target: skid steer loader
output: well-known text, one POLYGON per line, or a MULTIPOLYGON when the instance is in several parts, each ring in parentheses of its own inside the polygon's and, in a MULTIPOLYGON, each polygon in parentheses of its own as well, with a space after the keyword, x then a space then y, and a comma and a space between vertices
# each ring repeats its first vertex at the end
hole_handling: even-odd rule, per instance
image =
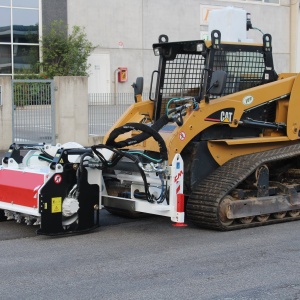
POLYGON ((158 69, 152 73, 150 99, 142 102, 141 77, 135 86, 135 101, 104 137, 104 143, 87 148, 71 143, 64 145, 12 145, 4 158, 0 174, 0 207, 3 219, 14 219, 39 224, 38 234, 51 235, 85 232, 99 226, 99 209, 105 208, 111 213, 134 217, 142 213, 166 216, 178 225, 184 225, 185 218, 198 226, 220 230, 229 230, 300 219, 300 131, 299 105, 300 81, 299 74, 277 74, 274 69, 272 54, 272 37, 268 34, 263 35, 263 44, 237 43, 222 42, 220 31, 214 30, 211 35, 211 41, 198 40, 192 41, 169 42, 167 36, 161 35, 158 43, 153 45, 154 54, 160 57, 158 69), (25 158, 21 156, 22 149, 28 150, 25 158))

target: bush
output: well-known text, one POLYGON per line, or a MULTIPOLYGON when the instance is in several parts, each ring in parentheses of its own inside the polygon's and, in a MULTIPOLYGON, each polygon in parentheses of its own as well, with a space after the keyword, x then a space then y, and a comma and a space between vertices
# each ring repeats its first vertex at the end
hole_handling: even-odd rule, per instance
POLYGON ((52 78, 55 76, 84 76, 88 75, 88 70, 89 66, 87 60, 90 54, 95 48, 87 39, 86 34, 83 29, 78 26, 73 26, 71 34, 68 34, 68 27, 61 21, 54 21, 51 25, 51 27, 43 37, 41 42, 42 46, 43 60, 39 64, 44 75, 48 78, 52 78))

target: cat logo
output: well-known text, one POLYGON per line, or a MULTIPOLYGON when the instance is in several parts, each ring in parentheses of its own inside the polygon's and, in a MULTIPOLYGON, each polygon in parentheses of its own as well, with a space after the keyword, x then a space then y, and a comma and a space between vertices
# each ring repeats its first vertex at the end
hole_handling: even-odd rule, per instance
POLYGON ((234 115, 234 108, 228 108, 226 109, 217 111, 205 118, 205 121, 215 122, 224 123, 232 123, 234 115))
POLYGON ((220 116, 220 121, 224 123, 230 123, 232 122, 233 112, 225 111, 221 111, 220 116))

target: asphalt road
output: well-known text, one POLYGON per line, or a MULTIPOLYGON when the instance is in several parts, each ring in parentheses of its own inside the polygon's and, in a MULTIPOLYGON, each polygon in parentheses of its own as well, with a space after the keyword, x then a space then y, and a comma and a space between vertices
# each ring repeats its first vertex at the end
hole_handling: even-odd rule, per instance
POLYGON ((300 299, 300 278, 299 274, 300 244, 299 238, 300 222, 294 222, 230 232, 217 232, 196 228, 191 225, 185 228, 177 228, 172 226, 167 218, 153 216, 139 219, 125 219, 110 215, 105 211, 101 211, 101 227, 90 234, 57 238, 52 238, 35 235, 35 227, 28 226, 11 221, 1 223, 0 230, 1 268, 0 281, 1 299, 180 299, 237 299, 300 299))
POLYGON ((191 224, 184 228, 174 228, 168 218, 153 216, 147 216, 137 219, 128 219, 114 216, 103 210, 100 213, 100 227, 91 233, 82 235, 54 238, 36 235, 36 227, 9 221, 0 223, 0 269, 0 299, 74 299, 101 299, 106 300, 149 299, 200 299, 249 300, 264 299, 269 300, 300 299, 300 221, 229 232, 218 232, 197 228, 191 224))

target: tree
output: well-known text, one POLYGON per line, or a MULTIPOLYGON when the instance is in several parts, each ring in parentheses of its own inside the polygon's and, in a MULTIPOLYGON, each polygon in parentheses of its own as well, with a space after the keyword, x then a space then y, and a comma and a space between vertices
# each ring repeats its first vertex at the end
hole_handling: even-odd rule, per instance
POLYGON ((41 41, 42 56, 42 60, 39 64, 41 73, 48 78, 52 78, 55 76, 86 76, 89 66, 87 60, 91 52, 96 48, 87 38, 86 34, 83 29, 78 26, 73 26, 71 34, 68 34, 68 26, 61 21, 54 21, 44 35, 41 41))

